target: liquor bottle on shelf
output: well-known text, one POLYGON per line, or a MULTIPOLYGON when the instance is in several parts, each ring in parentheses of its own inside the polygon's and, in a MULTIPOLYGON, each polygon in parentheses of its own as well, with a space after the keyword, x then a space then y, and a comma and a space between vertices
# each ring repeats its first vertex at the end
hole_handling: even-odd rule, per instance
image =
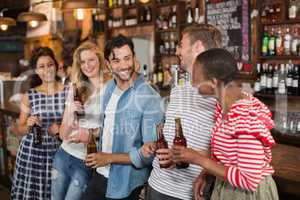
POLYGON ((147 6, 146 8, 145 15, 145 21, 147 22, 151 22, 152 20, 152 12, 151 7, 147 6))
POLYGON ((273 92, 275 95, 278 90, 279 78, 278 66, 276 63, 273 71, 272 86, 273 84, 273 92))
POLYGON ((198 4, 198 0, 196 3, 196 5, 194 9, 194 22, 196 23, 200 23, 200 9, 198 4))
MULTIPOLYGON (((181 120, 180 118, 175 118, 175 137, 173 141, 173 145, 175 145, 187 147, 187 143, 186 139, 183 134, 181 120)), ((177 169, 181 169, 188 168, 189 167, 189 163, 182 162, 180 163, 176 163, 176 167, 177 169)))
POLYGON ((89 130, 89 140, 87 146, 86 145, 87 150, 87 154, 96 153, 97 151, 97 146, 95 140, 95 138, 91 130, 89 130))
POLYGON ((128 6, 129 4, 130 6, 130 0, 124 0, 124 5, 128 6))
POLYGON ((293 38, 291 42, 291 54, 295 56, 299 55, 298 54, 298 47, 300 42, 298 29, 296 26, 293 30, 293 38))
POLYGON ((113 0, 108 0, 108 7, 111 8, 113 7, 113 0))
POLYGON ((265 94, 266 93, 267 85, 267 76, 266 69, 267 71, 266 66, 265 62, 262 66, 262 70, 260 80, 261 80, 260 85, 260 89, 261 93, 265 94))
POLYGON ((289 9, 289 15, 288 13, 289 19, 296 19, 297 17, 297 13, 299 8, 298 8, 296 4, 296 0, 290 0, 289 9))
POLYGON ((293 91, 293 95, 298 96, 299 94, 299 66, 297 65, 294 66, 293 75, 293 80, 292 85, 293 91))
POLYGON ((275 44, 276 48, 276 55, 279 56, 284 55, 284 48, 283 41, 283 37, 282 32, 280 27, 277 32, 275 43, 276 45, 275 44))
POLYGON ((286 76, 286 81, 287 93, 288 95, 292 95, 293 93, 293 86, 292 88, 293 80, 293 64, 291 62, 290 60, 288 64, 286 64, 287 75, 286 76))
POLYGON ((269 36, 268 47, 268 55, 271 56, 275 56, 276 52, 275 45, 275 40, 276 40, 274 32, 274 28, 271 28, 271 31, 269 36))
POLYGON ((172 8, 172 12, 171 10, 170 15, 169 21, 170 19, 170 23, 169 27, 172 28, 176 28, 177 26, 177 21, 176 8, 174 5, 172 8))
POLYGON ((122 0, 118 0, 117 3, 118 6, 122 6, 123 5, 123 1, 122 0))
POLYGON ((193 23, 193 13, 192 8, 190 3, 188 3, 186 11, 186 23, 189 24, 193 23))
POLYGON ((267 70, 267 84, 266 93, 269 94, 273 94, 273 69, 271 64, 270 64, 267 70))
POLYGON ((261 78, 261 64, 259 63, 257 63, 256 68, 256 79, 254 85, 254 92, 256 93, 260 93, 261 89, 261 84, 260 86, 261 81, 260 76, 261 78))
POLYGON ((269 40, 268 30, 269 29, 265 28, 264 33, 262 39, 262 51, 261 49, 262 53, 262 56, 268 56, 268 52, 269 40))
POLYGON ((291 43, 292 37, 290 33, 290 29, 288 28, 286 28, 286 32, 284 38, 284 54, 286 55, 290 55, 291 53, 291 43))
POLYGON ((272 6, 270 6, 268 19, 270 23, 274 23, 275 22, 274 19, 274 13, 275 15, 274 7, 272 6))
POLYGON ((274 17, 275 22, 277 22, 281 21, 282 17, 282 13, 281 4, 276 4, 275 7, 275 19, 274 17))
POLYGON ((170 41, 168 33, 167 33, 163 35, 163 39, 164 43, 165 54, 168 54, 166 55, 170 54, 170 41))
POLYGON ((267 23, 267 11, 265 6, 262 10, 261 15, 261 22, 264 23, 262 24, 267 23))
POLYGON ((163 75, 163 71, 162 66, 163 65, 159 64, 157 70, 157 81, 156 86, 157 84, 159 88, 162 88, 163 84, 163 79, 164 81, 163 75))
POLYGON ((284 64, 281 64, 280 66, 280 70, 278 84, 278 94, 283 95, 285 95, 287 93, 286 88, 286 81, 285 68, 284 64))
POLYGON ((136 2, 136 0, 130 0, 130 5, 134 5, 136 2))
POLYGON ((176 41, 175 34, 176 33, 172 32, 170 34, 170 53, 171 55, 175 54, 176 50, 176 41))

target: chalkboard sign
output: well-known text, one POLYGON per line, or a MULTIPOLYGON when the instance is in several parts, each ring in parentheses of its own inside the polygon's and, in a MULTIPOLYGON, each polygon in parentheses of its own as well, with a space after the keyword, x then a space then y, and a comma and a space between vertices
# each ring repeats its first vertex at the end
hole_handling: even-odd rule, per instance
POLYGON ((250 31, 249 0, 206 0, 206 17, 207 23, 215 26, 221 31, 222 35, 223 42, 223 47, 232 52, 236 59, 241 62, 246 63, 250 61, 250 37, 249 33, 250 31))

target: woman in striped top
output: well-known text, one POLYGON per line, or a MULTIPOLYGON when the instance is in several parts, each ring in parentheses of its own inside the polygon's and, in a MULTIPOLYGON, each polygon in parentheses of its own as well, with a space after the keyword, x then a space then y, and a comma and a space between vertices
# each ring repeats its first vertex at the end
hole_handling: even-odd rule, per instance
MULTIPOLYGON (((216 120, 215 126, 212 132, 211 147, 211 159, 204 153, 192 149, 179 147, 177 146, 173 147, 173 156, 174 162, 184 161, 199 165, 217 177, 215 187, 211 199, 256 199, 273 200, 278 199, 277 189, 271 175, 275 172, 270 164, 272 159, 271 152, 271 148, 275 143, 270 131, 274 124, 271 118, 271 113, 265 105, 249 94, 242 92, 240 87, 234 80, 237 70, 237 66, 233 57, 228 51, 221 49, 212 49, 198 55, 193 67, 193 84, 197 87, 200 94, 215 95, 220 104, 217 106, 215 118, 216 120)), ((199 193, 196 193, 196 199, 200 199, 199 193)))

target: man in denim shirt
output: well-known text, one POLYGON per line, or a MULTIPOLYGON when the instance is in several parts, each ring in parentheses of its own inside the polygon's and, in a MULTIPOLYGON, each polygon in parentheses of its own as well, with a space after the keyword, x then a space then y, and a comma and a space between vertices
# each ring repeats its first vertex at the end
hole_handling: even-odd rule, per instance
POLYGON ((83 198, 89 200, 120 199, 133 200, 138 199, 142 186, 146 183, 149 176, 149 168, 153 159, 146 151, 147 142, 155 141, 156 137, 155 125, 160 121, 163 116, 160 96, 143 80, 143 76, 138 74, 135 69, 136 60, 132 40, 124 36, 119 35, 107 43, 105 47, 104 55, 108 65, 113 75, 114 79, 108 82, 103 95, 102 110, 104 115, 102 120, 103 128, 100 133, 99 145, 100 151, 94 154, 89 154, 86 159, 86 164, 97 169, 97 171, 90 182, 83 198))

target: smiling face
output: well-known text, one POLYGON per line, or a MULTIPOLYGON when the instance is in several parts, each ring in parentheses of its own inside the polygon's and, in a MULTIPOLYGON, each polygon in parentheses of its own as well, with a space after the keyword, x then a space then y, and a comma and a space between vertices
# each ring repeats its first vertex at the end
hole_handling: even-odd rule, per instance
POLYGON ((56 68, 55 61, 49 56, 42 56, 38 58, 36 65, 36 72, 40 78, 44 83, 48 83, 56 81, 55 80, 56 72, 56 68))
POLYGON ((126 82, 130 80, 134 72, 135 67, 134 62, 135 64, 135 57, 133 53, 128 45, 125 45, 119 48, 114 48, 112 52, 109 57, 109 66, 115 78, 123 82, 126 82))
POLYGON ((180 42, 176 51, 176 55, 180 58, 181 64, 181 66, 189 72, 191 73, 191 69, 194 58, 192 51, 192 47, 188 34, 183 34, 182 38, 181 38, 180 42))
POLYGON ((90 50, 83 50, 80 54, 80 68, 83 74, 89 78, 93 78, 99 76, 100 65, 99 60, 97 56, 94 51, 90 50))

